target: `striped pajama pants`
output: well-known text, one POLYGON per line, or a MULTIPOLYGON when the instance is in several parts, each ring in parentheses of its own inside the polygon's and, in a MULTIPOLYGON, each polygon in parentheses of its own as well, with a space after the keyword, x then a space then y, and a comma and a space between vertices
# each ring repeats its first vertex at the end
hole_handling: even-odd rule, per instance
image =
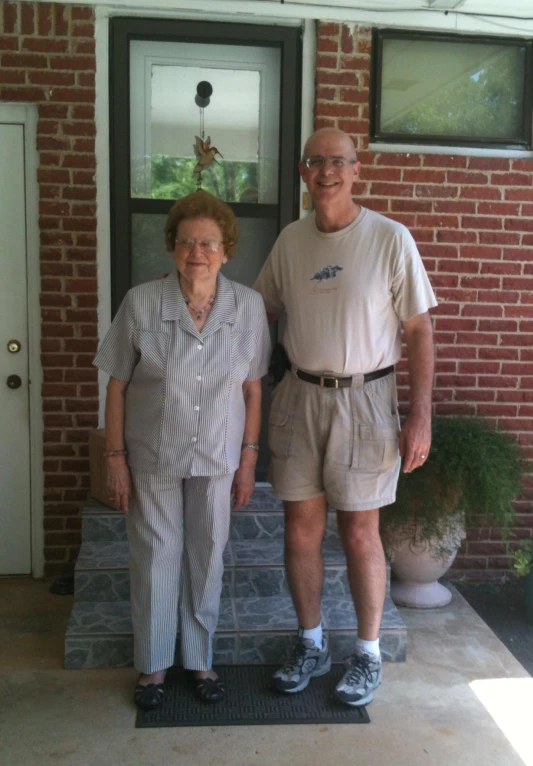
POLYGON ((233 474, 211 477, 183 478, 150 474, 132 469, 132 496, 127 521, 130 561, 131 602, 134 637, 134 665, 141 673, 149 674, 174 665, 179 608, 181 651, 184 669, 207 670, 212 666, 212 640, 218 620, 223 571, 223 552, 229 536, 230 516, 230 493, 233 474))

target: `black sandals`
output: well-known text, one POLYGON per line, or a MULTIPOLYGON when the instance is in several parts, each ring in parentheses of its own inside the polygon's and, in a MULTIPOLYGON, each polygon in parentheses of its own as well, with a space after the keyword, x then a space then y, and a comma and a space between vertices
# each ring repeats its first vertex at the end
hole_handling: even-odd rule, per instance
POLYGON ((150 710, 158 708, 162 703, 164 699, 164 683, 142 685, 138 683, 135 687, 134 692, 134 700, 137 707, 144 710, 150 710))
POLYGON ((208 703, 215 703, 220 701, 224 698, 225 692, 224 684, 220 678, 213 679, 209 678, 193 678, 193 682, 195 687, 195 695, 202 701, 208 703))

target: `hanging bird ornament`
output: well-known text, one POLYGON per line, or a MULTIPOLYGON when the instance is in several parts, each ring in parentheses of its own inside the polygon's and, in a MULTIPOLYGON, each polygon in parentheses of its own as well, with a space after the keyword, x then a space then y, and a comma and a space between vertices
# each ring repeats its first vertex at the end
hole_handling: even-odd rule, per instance
POLYGON ((223 158, 223 156, 216 147, 211 147, 211 139, 209 135, 204 141, 200 136, 195 136, 195 143, 193 146, 197 162, 193 170, 194 175, 199 175, 204 170, 211 165, 212 162, 217 162, 214 156, 218 155, 223 158))
POLYGON ((214 162, 218 164, 214 156, 219 155, 222 159, 223 156, 216 147, 211 146, 211 136, 205 138, 204 123, 204 108, 209 105, 211 96, 213 91, 212 85, 206 81, 198 82, 195 102, 200 110, 200 135, 195 135, 195 143, 193 147, 197 162, 193 170, 193 175, 196 177, 197 189, 202 189, 202 172, 214 162))

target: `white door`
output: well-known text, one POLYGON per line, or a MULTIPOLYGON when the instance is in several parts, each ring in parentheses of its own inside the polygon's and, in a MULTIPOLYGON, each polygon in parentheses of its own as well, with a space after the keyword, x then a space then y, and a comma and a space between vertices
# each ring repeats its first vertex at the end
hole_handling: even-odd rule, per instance
POLYGON ((27 268, 25 183, 24 124, 0 124, 0 260, 1 268, 0 291, 0 575, 31 574, 31 561, 30 427, 29 420, 27 268))

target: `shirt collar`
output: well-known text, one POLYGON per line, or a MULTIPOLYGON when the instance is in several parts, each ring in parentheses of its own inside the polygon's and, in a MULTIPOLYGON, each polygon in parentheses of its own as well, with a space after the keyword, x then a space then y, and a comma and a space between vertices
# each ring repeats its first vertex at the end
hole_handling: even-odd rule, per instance
POLYGON ((163 281, 162 304, 162 320, 178 320, 181 314, 183 306, 185 305, 179 284, 177 270, 173 270, 163 281))
MULTIPOLYGON (((237 314, 235 293, 231 282, 219 272, 217 276, 217 296, 215 302, 202 331, 202 335, 208 330, 212 330, 219 327, 222 322, 233 324, 236 322, 237 314)), ((177 270, 173 270, 163 281, 162 304, 162 320, 179 320, 182 326, 191 324, 194 326, 183 297, 179 283, 177 270)))

